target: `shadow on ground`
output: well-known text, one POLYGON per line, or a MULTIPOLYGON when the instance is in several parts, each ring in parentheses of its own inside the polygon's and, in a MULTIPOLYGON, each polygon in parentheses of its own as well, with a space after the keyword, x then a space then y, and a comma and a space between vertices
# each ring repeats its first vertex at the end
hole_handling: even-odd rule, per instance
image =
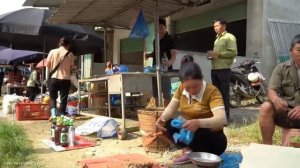
POLYGON ((259 105, 255 105, 257 106, 248 106, 236 108, 232 108, 230 112, 232 122, 229 124, 233 124, 237 127, 248 125, 252 124, 253 123, 257 120, 259 111, 259 105))

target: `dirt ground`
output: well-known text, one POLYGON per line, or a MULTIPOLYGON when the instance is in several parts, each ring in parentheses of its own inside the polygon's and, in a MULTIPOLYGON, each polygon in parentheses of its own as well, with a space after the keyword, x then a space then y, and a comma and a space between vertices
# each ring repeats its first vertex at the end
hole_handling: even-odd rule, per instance
MULTIPOLYGON (((172 160, 180 154, 181 150, 172 149, 168 151, 160 153, 150 153, 146 152, 142 146, 141 140, 139 132, 129 133, 126 140, 109 139, 101 140, 97 142, 98 146, 89 148, 70 151, 60 152, 56 152, 49 148, 43 143, 41 141, 50 137, 50 123, 47 121, 17 121, 17 123, 23 126, 28 134, 30 139, 33 143, 33 147, 36 152, 37 160, 28 162, 25 167, 34 167, 59 168, 77 168, 82 166, 78 164, 78 161, 86 159, 97 158, 118 154, 137 153, 145 156, 151 159, 168 167, 177 167, 172 165, 172 160)), ((258 109, 257 107, 246 107, 242 108, 232 109, 232 118, 235 124, 241 124, 244 120, 251 121, 254 119, 257 113, 258 109)), ((233 146, 230 145, 230 138, 229 141, 229 145, 227 150, 232 150, 234 151, 239 150, 239 147, 233 146)), ((195 166, 191 164, 176 166, 179 168, 194 168, 195 166)), ((11 116, 8 120, 13 120, 11 116)), ((226 127, 225 132, 226 134, 226 127)))

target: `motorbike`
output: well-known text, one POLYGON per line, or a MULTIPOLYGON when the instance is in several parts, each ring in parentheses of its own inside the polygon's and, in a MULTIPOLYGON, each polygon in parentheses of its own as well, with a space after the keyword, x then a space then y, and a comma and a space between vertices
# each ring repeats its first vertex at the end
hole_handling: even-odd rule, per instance
POLYGON ((241 104, 241 100, 244 99, 250 99, 254 98, 260 103, 264 103, 267 99, 267 87, 265 83, 265 79, 256 66, 257 63, 261 63, 256 60, 257 57, 258 59, 257 53, 255 53, 252 59, 241 63, 239 66, 232 68, 231 72, 230 87, 230 104, 232 108, 236 108, 237 107, 241 104))

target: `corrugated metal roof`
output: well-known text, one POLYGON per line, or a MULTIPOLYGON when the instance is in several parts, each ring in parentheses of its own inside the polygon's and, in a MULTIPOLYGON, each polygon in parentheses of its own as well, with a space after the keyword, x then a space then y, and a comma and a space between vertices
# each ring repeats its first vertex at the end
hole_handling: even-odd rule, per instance
MULTIPOLYGON (((51 17, 50 21, 54 23, 65 23, 84 24, 101 26, 116 27, 129 28, 132 20, 140 9, 142 9, 144 13, 145 18, 147 22, 153 21, 154 12, 155 6, 155 0, 83 0, 66 0, 56 11, 54 15, 51 17)), ((160 17, 168 16, 185 8, 186 6, 182 4, 182 0, 159 0, 159 11, 160 17)))
POLYGON ((23 6, 27 6, 40 7, 59 7, 62 3, 65 0, 26 0, 23 4, 23 6))

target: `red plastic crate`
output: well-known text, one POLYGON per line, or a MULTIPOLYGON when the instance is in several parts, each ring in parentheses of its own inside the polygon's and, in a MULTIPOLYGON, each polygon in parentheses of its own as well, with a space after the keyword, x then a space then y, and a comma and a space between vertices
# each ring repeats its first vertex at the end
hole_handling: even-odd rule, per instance
POLYGON ((50 111, 50 106, 49 104, 35 103, 17 103, 15 107, 16 115, 16 119, 19 120, 48 120, 50 117, 51 116, 50 111))

